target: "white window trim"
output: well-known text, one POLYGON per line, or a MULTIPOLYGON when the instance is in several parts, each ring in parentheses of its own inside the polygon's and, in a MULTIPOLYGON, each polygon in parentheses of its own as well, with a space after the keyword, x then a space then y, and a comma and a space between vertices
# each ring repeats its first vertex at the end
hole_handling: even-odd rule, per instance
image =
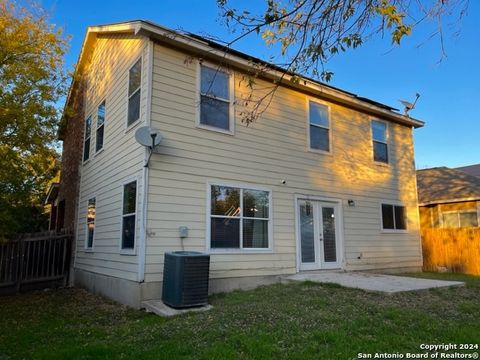
POLYGON ((105 145, 105 126, 107 110, 106 105, 106 98, 105 98, 96 106, 97 111, 95 121, 96 128, 95 135, 95 152, 94 156, 96 156, 102 152, 104 151, 105 145), (104 123, 100 126, 98 126, 98 109, 103 103, 104 105, 104 123), (98 135, 98 130, 102 125, 103 127, 103 137, 102 141, 103 141, 101 149, 97 150, 97 144, 98 138, 97 133, 98 135))
MULTIPOLYGON (((206 252, 212 254, 228 254, 269 253, 273 253, 273 193, 271 188, 245 183, 239 183, 223 181, 207 181, 206 214, 206 252), (224 186, 242 189, 240 197, 242 212, 238 218, 240 221, 240 248, 211 248, 211 186, 224 186), (243 228, 241 219, 243 219, 243 199, 242 197, 244 189, 252 190, 269 191, 269 207, 268 230, 268 248, 243 248, 243 228)), ((259 220, 266 220, 266 218, 259 218, 259 220)), ((224 217, 222 216, 214 216, 217 217, 224 217)))
MULTIPOLYGON (((381 233, 389 233, 394 234, 409 233, 410 225, 409 227, 408 212, 408 207, 403 203, 398 201, 386 200, 381 200, 379 204, 380 218, 380 229, 381 233), (382 205, 403 206, 405 209, 405 217, 406 229, 384 229, 383 226, 383 218, 382 205)), ((394 215, 394 226, 396 225, 395 222, 395 212, 394 215)))
POLYGON ((84 129, 83 149, 82 154, 82 164, 84 165, 88 163, 92 157, 93 155, 91 149, 92 151, 92 135, 93 119, 93 115, 91 114, 85 118, 84 129), (87 140, 90 140, 89 147, 89 155, 88 159, 85 160, 85 144, 87 140), (87 121, 90 117, 90 133, 88 137, 87 138, 86 129, 86 125, 87 121))
POLYGON ((229 135, 234 135, 235 131, 235 96, 234 89, 235 91, 234 71, 226 69, 218 65, 209 62, 197 60, 196 77, 197 75, 196 84, 197 99, 196 110, 196 128, 201 129, 218 132, 229 135), (212 69, 221 71, 229 75, 229 93, 230 97, 229 104, 229 130, 227 130, 207 125, 201 124, 200 120, 201 116, 201 65, 208 67, 212 69))
POLYGON ((327 103, 318 99, 310 97, 306 97, 306 109, 307 117, 306 115, 307 123, 306 129, 307 135, 307 151, 325 155, 334 155, 332 150, 333 146, 332 141, 332 129, 331 110, 331 106, 327 103), (329 138, 329 150, 327 151, 319 149, 312 148, 311 145, 310 129, 310 125, 316 126, 328 130, 329 138), (329 127, 328 128, 321 125, 311 124, 310 119, 310 102, 316 103, 323 106, 327 108, 328 117, 328 121, 329 127))
POLYGON ((479 216, 478 210, 476 209, 463 209, 461 210, 454 210, 444 211, 440 211, 440 216, 442 224, 442 228, 446 228, 445 223, 443 219, 443 215, 446 214, 457 214, 457 216, 458 226, 455 228, 461 228, 460 218, 460 214, 463 213, 473 213, 477 215, 477 227, 480 227, 479 216))
POLYGON ((87 210, 85 218, 86 219, 85 228, 86 230, 84 242, 84 251, 87 252, 94 252, 95 243, 96 235, 97 215, 97 198, 95 194, 94 195, 88 198, 86 202, 86 208, 87 210), (88 227, 88 209, 89 203, 92 198, 95 202, 95 217, 93 222, 95 225, 93 237, 92 242, 92 246, 88 248, 88 234, 89 236, 88 227))
POLYGON ((370 131, 371 145, 372 153, 371 158, 376 165, 383 166, 390 166, 391 162, 390 149, 390 132, 389 123, 386 121, 379 119, 375 118, 371 118, 370 121, 370 131), (375 156, 373 142, 377 142, 381 143, 386 144, 387 148, 387 162, 376 161, 374 158, 375 156), (384 123, 385 125, 385 136, 386 140, 385 142, 381 141, 375 140, 373 136, 373 125, 372 127, 373 122, 377 122, 384 123))
POLYGON ((139 184, 139 180, 138 176, 132 176, 134 177, 129 177, 124 180, 121 184, 121 196, 120 219, 120 226, 119 247, 119 251, 120 255, 136 255, 137 239, 138 234, 137 230, 138 220, 138 210, 139 190, 138 186, 139 184), (131 249, 122 247, 123 237, 123 217, 135 214, 135 224, 134 243, 131 249), (135 209, 135 213, 123 214, 124 200, 124 187, 128 184, 136 181, 136 188, 135 209))
POLYGON ((142 54, 140 56, 134 59, 128 68, 127 74, 126 97, 127 101, 126 102, 125 128, 125 133, 129 132, 133 128, 137 126, 141 122, 142 114, 142 97, 143 79, 144 71, 143 67, 144 61, 142 54), (135 94, 140 89, 140 100, 139 107, 140 109, 139 114, 139 118, 137 119, 129 125, 128 123, 129 103, 130 98, 135 94), (140 79, 140 84, 138 88, 133 91, 131 95, 129 93, 130 71, 133 67, 140 59, 141 76, 140 79))

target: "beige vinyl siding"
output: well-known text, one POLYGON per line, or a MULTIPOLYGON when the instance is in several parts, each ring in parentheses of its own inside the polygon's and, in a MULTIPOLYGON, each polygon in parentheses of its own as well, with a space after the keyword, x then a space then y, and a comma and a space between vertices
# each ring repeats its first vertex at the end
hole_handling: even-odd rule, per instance
POLYGON ((90 61, 85 72, 88 84, 85 102, 85 116, 92 114, 93 119, 92 130, 91 153, 90 160, 82 166, 80 188, 77 234, 77 252, 75 260, 76 268, 110 276, 133 280, 138 280, 138 246, 141 232, 142 200, 142 173, 145 149, 134 141, 134 133, 137 128, 145 125, 146 113, 148 73, 148 43, 147 39, 126 35, 99 35, 93 48, 90 61), (122 215, 123 185, 130 180, 137 180, 136 227, 136 255, 120 255, 122 215), (129 68, 142 56, 142 74, 140 120, 126 131, 129 68), (84 251, 86 223, 86 201, 94 195, 96 199, 96 211, 94 247, 92 252, 84 251), (99 153, 95 154, 96 118, 97 107, 104 99, 106 103, 104 147, 99 153))
MULTIPOLYGON (((234 136, 196 128, 195 120, 198 109, 196 87, 197 67, 187 54, 156 44, 154 50, 152 113, 152 125, 160 129, 164 138, 158 152, 151 160, 148 195, 148 226, 151 236, 147 239, 146 260, 146 281, 162 281, 163 252, 182 249, 178 233, 178 226, 189 226, 189 237, 183 240, 185 250, 205 251, 207 247, 206 231, 207 221, 207 181, 263 186, 272 190, 273 231, 273 248, 272 252, 224 254, 211 254, 211 277, 235 277, 294 273, 296 269, 295 194, 342 199, 344 242, 344 267, 349 270, 417 266, 421 266, 421 251, 419 238, 413 153, 412 130, 407 127, 388 122, 390 165, 374 164, 370 126, 371 116, 330 103, 330 128, 332 132, 331 156, 308 151, 307 125, 308 117, 307 95, 283 87, 279 88, 269 108, 259 120, 247 127, 240 120, 241 105, 236 103, 235 132, 234 136), (408 233, 382 233, 380 203, 401 202, 408 208, 408 233), (347 199, 355 200, 356 207, 348 207, 347 199), (287 184, 280 184, 284 178, 287 184)), ((240 83, 243 75, 235 71, 235 94, 238 101, 245 90, 240 83)), ((264 88, 267 84, 259 80, 258 86, 264 88)))

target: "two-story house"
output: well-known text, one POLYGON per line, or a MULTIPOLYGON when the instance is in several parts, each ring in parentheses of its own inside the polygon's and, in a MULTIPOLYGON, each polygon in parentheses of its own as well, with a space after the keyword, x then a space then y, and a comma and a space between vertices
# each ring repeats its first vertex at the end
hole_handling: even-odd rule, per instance
MULTIPOLYGON (((420 270, 422 265, 412 133, 422 122, 398 113, 389 107, 307 78, 292 82, 287 79, 279 86, 266 110, 258 120, 248 126, 240 120, 247 104, 242 101, 248 93, 245 78, 252 66, 252 58, 191 34, 179 33, 143 20, 88 28, 69 95, 61 136, 64 142, 63 172, 56 202, 63 202, 63 222, 75 230, 75 284, 138 308, 142 300, 160 298, 164 253, 181 249, 208 252, 211 256, 210 287, 212 292, 251 287, 276 281, 282 276, 308 270, 336 269, 353 270, 420 270), (163 140, 151 158, 148 167, 144 167, 149 151, 134 140, 135 131, 144 125, 160 129, 163 140), (180 239, 180 226, 188 227, 188 237, 180 239)), ((278 69, 271 68, 256 80, 255 97, 265 94, 280 74, 278 69)))

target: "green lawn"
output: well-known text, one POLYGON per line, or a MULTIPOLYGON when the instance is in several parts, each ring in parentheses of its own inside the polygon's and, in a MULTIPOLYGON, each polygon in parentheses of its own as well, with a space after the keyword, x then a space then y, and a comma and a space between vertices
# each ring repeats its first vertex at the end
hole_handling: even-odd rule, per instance
POLYGON ((387 295, 372 293, 325 284, 300 283, 262 287, 252 291, 241 291, 213 296, 210 300, 215 309, 202 313, 191 313, 167 319, 121 306, 78 289, 39 292, 0 298, 0 358, 80 359, 84 358, 171 359, 356 359, 358 353, 387 352, 391 353, 422 352, 419 348, 420 344, 461 343, 480 343, 480 277, 426 274, 428 277, 467 281, 466 287, 387 295))

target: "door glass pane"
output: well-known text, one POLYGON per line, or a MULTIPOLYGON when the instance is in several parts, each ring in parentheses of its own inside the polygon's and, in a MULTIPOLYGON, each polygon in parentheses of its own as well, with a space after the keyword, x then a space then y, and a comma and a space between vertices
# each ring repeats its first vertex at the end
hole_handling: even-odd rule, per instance
POLYGON ((330 207, 323 207, 322 210, 323 232, 324 262, 337 262, 336 251, 336 246, 335 223, 335 217, 334 208, 330 207))
POLYGON ((302 263, 314 263, 315 261, 314 233, 313 205, 311 202, 305 201, 299 201, 300 213, 300 225, 301 247, 301 251, 302 263))

